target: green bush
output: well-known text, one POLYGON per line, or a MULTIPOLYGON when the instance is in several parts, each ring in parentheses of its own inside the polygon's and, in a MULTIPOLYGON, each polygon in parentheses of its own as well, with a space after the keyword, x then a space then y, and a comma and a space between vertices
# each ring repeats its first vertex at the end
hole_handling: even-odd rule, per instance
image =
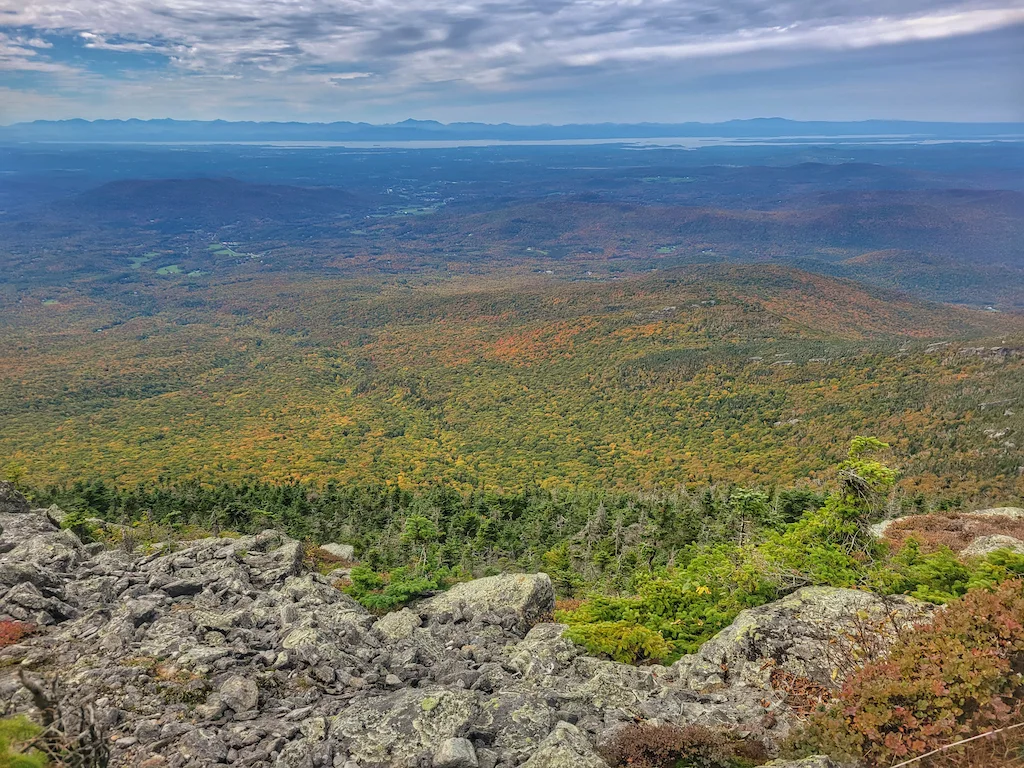
MULTIPOLYGON (((741 610, 769 601, 775 597, 776 589, 742 553, 738 547, 722 545, 698 551, 686 566, 657 577, 639 577, 636 584, 637 594, 631 597, 593 596, 574 611, 560 612, 556 618, 570 625, 568 636, 586 647, 593 653, 608 655, 623 661, 669 660, 692 651, 732 621, 741 610), (644 646, 652 650, 665 649, 663 654, 644 652, 630 659, 625 650, 612 654, 605 649, 617 646, 626 637, 646 638, 644 646), (653 643, 648 634, 652 632, 662 636, 663 644, 653 643), (631 635, 626 627, 647 631, 631 635), (593 625, 598 629, 589 630, 584 628, 593 625)), ((626 647, 643 648, 627 642, 626 647)))
POLYGON ((38 751, 30 749, 26 751, 26 746, 42 732, 42 728, 23 716, 0 719, 0 768, 44 768, 49 764, 44 755, 38 751))
POLYGON ((97 526, 89 519, 93 516, 86 511, 80 510, 76 510, 67 513, 61 521, 61 528, 71 531, 84 542, 89 543, 97 540, 99 533, 97 526))
POLYGON ((660 633, 628 621, 599 621, 588 623, 581 623, 570 627, 566 634, 569 639, 587 647, 591 652, 609 657, 614 660, 625 663, 634 663, 644 660, 660 660, 670 655, 672 647, 660 633))
POLYGON ((1007 580, 1024 576, 1024 555, 1005 550, 995 551, 979 561, 963 562, 949 549, 944 547, 930 553, 922 554, 917 540, 909 539, 897 554, 874 569, 868 580, 868 586, 875 591, 885 594, 906 594, 932 603, 943 604, 963 596, 971 589, 992 588, 1007 580))
POLYGON ((438 581, 416 574, 412 569, 398 568, 387 574, 378 574, 365 565, 353 568, 350 575, 351 585, 345 587, 344 591, 370 610, 377 612, 386 612, 403 606, 412 600, 438 588, 438 581))
POLYGON ((645 633, 631 634, 629 628, 640 628, 660 634, 671 649, 661 660, 669 660, 694 650, 729 623, 745 608, 761 605, 799 587, 812 584, 849 587, 863 582, 884 550, 867 532, 867 522, 880 500, 893 488, 896 473, 870 457, 870 452, 887 446, 867 437, 854 439, 848 459, 839 466, 840 487, 826 498, 824 505, 806 512, 798 521, 773 531, 778 522, 767 510, 766 496, 735 491, 730 498, 734 514, 745 520, 759 518, 770 526, 762 529, 761 539, 742 546, 731 544, 694 548, 686 564, 654 576, 637 574, 634 597, 593 596, 574 611, 561 612, 557 618, 570 625, 569 636, 592 651, 631 662, 659 657, 642 652, 644 647, 624 640, 633 637, 644 637, 647 648, 658 648, 645 633))

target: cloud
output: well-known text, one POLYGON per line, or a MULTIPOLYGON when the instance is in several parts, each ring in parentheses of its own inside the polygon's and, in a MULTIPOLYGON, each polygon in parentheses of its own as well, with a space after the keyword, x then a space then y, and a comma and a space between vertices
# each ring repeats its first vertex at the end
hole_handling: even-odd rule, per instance
POLYGON ((638 59, 712 57, 775 48, 866 46, 967 34, 1022 22, 1024 9, 1014 7, 967 7, 938 0, 848 0, 789 2, 740 0, 708 5, 704 0, 573 0, 515 0, 506 4, 480 0, 444 2, 437 0, 311 0, 301 3, 272 0, 65 0, 0 0, 6 25, 77 33, 89 48, 125 52, 164 53, 178 65, 189 70, 218 71, 250 67, 279 72, 316 65, 358 65, 360 70, 397 74, 402 80, 479 79, 480 69, 500 69, 509 73, 534 70, 564 62, 576 66, 638 59))
POLYGON ((739 30, 730 34, 677 44, 626 46, 569 55, 564 58, 565 63, 575 66, 590 66, 608 61, 643 61, 661 59, 681 59, 735 55, 773 49, 820 49, 843 50, 939 39, 985 32, 1024 23, 1024 8, 1010 9, 988 9, 897 18, 887 17, 851 20, 841 24, 831 24, 814 27, 798 23, 783 27, 739 30))
POLYGON ((844 51, 957 38, 1024 24, 1024 8, 1016 0, 636 0, 245 0, 0 0, 0 69, 66 76, 92 66, 88 55, 121 57, 103 73, 118 89, 117 79, 164 89, 173 81, 183 94, 214 81, 248 85, 252 94, 292 90, 296 102, 310 103, 337 98, 339 88, 369 99, 395 99, 443 88, 492 93, 557 88, 590 72, 628 73, 662 61, 736 61, 753 71, 771 56, 844 51), (58 38, 74 40, 82 52, 71 58, 48 41, 58 38), (133 71, 132 57, 146 58, 149 66, 133 71), (151 72, 153 59, 160 61, 167 71, 151 72))
POLYGON ((0 31, 0 70, 57 74, 61 75, 76 74, 78 70, 65 64, 53 61, 40 55, 40 49, 51 47, 46 41, 38 38, 29 38, 19 35, 11 35, 0 31))

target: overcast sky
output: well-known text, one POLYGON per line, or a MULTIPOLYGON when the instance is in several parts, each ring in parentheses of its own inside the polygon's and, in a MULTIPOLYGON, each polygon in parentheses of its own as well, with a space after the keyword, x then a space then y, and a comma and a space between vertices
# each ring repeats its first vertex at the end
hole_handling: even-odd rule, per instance
POLYGON ((144 117, 395 121, 407 118, 527 123, 677 121, 779 116, 801 119, 901 118, 975 121, 1024 120, 1024 0, 951 2, 947 0, 518 0, 505 2, 486 0, 0 0, 0 124, 35 118, 144 117))

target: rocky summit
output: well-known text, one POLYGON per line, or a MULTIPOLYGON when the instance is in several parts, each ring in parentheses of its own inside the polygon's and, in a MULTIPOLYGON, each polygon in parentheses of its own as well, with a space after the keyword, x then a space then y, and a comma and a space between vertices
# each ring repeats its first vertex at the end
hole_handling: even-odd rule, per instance
MULTIPOLYGON (((628 724, 643 721, 724 726, 764 742, 770 752, 793 723, 794 712, 775 669, 828 683, 829 661, 821 650, 837 637, 856 638, 845 617, 877 616, 893 627, 907 627, 930 609, 908 598, 882 600, 862 592, 808 587, 779 602, 747 611, 697 653, 669 666, 637 667, 591 657, 563 636, 564 626, 551 622, 555 594, 546 574, 506 574, 471 581, 384 617, 374 616, 335 586, 335 579, 304 569, 303 544, 271 529, 257 535, 169 544, 151 553, 84 543, 59 525, 60 510, 34 510, 8 485, 0 488, 0 620, 32 622, 40 631, 0 651, 0 698, 11 712, 32 712, 38 702, 27 685, 49 689, 64 710, 92 712, 110 745, 111 766, 278 766, 282 768, 517 768, 606 768, 600 746, 628 724)), ((791 765, 829 766, 829 760, 816 758, 791 765)))

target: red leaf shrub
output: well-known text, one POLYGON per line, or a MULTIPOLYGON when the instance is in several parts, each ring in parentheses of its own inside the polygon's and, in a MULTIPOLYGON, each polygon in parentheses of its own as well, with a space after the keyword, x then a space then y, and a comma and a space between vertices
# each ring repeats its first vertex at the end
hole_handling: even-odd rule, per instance
MULTIPOLYGON (((861 760, 870 766, 888 766, 973 735, 1024 721, 1024 581, 1006 581, 993 591, 977 590, 950 604, 928 625, 902 639, 887 659, 869 664, 847 681, 835 702, 812 718, 790 745, 795 754, 822 752, 861 760)), ((950 750, 925 765, 978 766, 971 750, 994 747, 984 739, 974 746, 950 750)), ((985 765, 1015 764, 991 762, 985 765)))
POLYGON ((729 768, 758 765, 766 761, 768 756, 761 742, 754 740, 732 740, 728 734, 699 725, 681 727, 670 724, 656 724, 643 722, 628 725, 600 750, 602 757, 614 768, 729 768))
POLYGON ((32 623, 8 620, 0 621, 0 649, 15 644, 36 630, 36 625, 32 623))
POLYGON ((934 552, 945 546, 956 552, 962 551, 978 537, 999 534, 1024 539, 1024 520, 1018 520, 1003 516, 960 514, 949 514, 914 515, 893 523, 885 531, 884 538, 892 545, 893 551, 897 551, 910 537, 919 541, 921 552, 926 553, 934 552))

